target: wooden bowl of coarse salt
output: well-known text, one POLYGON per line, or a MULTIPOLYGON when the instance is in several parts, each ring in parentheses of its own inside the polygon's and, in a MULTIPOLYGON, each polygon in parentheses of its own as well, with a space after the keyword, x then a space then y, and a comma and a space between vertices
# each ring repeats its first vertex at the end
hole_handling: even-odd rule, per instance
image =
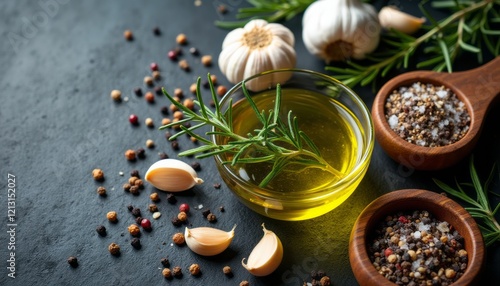
POLYGON ((479 228, 472 216, 459 204, 446 196, 428 190, 414 189, 404 189, 391 192, 381 196, 368 205, 358 217, 351 232, 349 247, 349 257, 351 266, 356 279, 361 286, 396 285, 396 282, 406 284, 412 281, 419 282, 425 281, 431 283, 426 285, 446 285, 461 286, 478 284, 485 259, 485 248, 483 239, 479 228))

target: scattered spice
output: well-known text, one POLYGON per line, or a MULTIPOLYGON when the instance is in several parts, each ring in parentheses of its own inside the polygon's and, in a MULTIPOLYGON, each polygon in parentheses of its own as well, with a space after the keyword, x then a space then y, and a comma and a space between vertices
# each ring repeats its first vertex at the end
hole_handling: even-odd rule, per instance
POLYGON ((240 282, 239 286, 249 286, 250 284, 248 281, 244 280, 240 282))
POLYGON ((167 55, 170 60, 175 61, 177 60, 178 54, 177 55, 176 51, 172 50, 170 50, 167 55))
POLYGON ((191 84, 189 89, 192 94, 196 94, 197 88, 197 84, 195 83, 193 83, 191 84))
POLYGON ((103 237, 106 236, 107 233, 106 230, 105 226, 101 225, 100 225, 96 227, 96 231, 99 235, 103 237))
POLYGON ((117 244, 113 242, 114 243, 111 243, 108 247, 108 251, 113 255, 119 255, 120 253, 120 246, 117 244))
POLYGON ((155 97, 153 93, 149 91, 147 92, 146 92, 144 97, 147 102, 150 103, 154 103, 155 101, 155 97))
POLYGON ((162 79, 161 78, 161 73, 158 71, 156 70, 152 72, 152 75, 153 79, 158 80, 162 79))
POLYGON ((104 172, 100 169, 95 169, 92 171, 92 175, 94 179, 94 180, 99 181, 103 181, 104 179, 104 172))
POLYGON ((120 90, 112 90, 110 94, 111 98, 115 101, 121 101, 121 94, 122 94, 120 90))
POLYGON ((132 236, 136 236, 140 235, 140 229, 136 224, 132 224, 128 226, 128 231, 132 236))
MULTIPOLYGON (((145 149, 140 147, 136 150, 136 154, 139 159, 144 159, 145 157, 145 149)), ((137 177, 139 176, 134 176, 137 177)))
POLYGON ((419 285, 423 282, 427 285, 449 285, 458 280, 463 274, 467 266, 468 260, 467 253, 463 247, 464 239, 448 222, 436 220, 429 212, 416 210, 409 214, 405 214, 401 212, 388 216, 375 228, 373 236, 369 241, 368 250, 371 261, 379 273, 394 283, 408 285, 412 284, 419 285))
POLYGON ((206 209, 202 211, 202 214, 206 219, 211 212, 210 209, 206 209))
POLYGON ((185 203, 182 203, 179 207, 179 211, 181 212, 185 212, 185 213, 189 212, 190 208, 189 204, 185 203))
POLYGON ((211 213, 207 215, 207 220, 210 222, 216 222, 217 219, 215 214, 211 213))
POLYGON ((216 93, 217 91, 217 95, 221 96, 221 97, 225 95, 227 91, 227 88, 225 86, 221 85, 220 84, 217 88, 216 93))
POLYGON ((178 34, 176 38, 176 42, 181 45, 183 45, 187 44, 187 36, 185 34, 181 33, 182 34, 178 34))
POLYGON ((195 47, 191 47, 189 50, 189 51, 191 54, 196 56, 199 55, 199 52, 197 48, 195 47))
POLYGON ((223 273, 226 275, 231 277, 233 275, 232 270, 230 266, 224 266, 223 269, 223 273))
POLYGON ((150 76, 145 76, 143 80, 146 85, 148 86, 152 86, 154 83, 153 78, 150 76))
POLYGON ((148 206, 149 211, 153 213, 158 211, 158 208, 156 204, 149 204, 149 208, 148 206))
POLYGON ((132 205, 131 205, 128 205, 127 208, 131 213, 134 208, 132 205))
POLYGON ((145 124, 146 126, 151 128, 154 127, 154 122, 152 118, 146 118, 145 120, 145 124))
POLYGON ((190 164, 192 168, 196 171, 200 171, 201 169, 201 164, 198 162, 193 162, 190 164))
POLYGON ((172 204, 175 204, 177 201, 176 197, 172 193, 168 193, 170 194, 167 194, 167 201, 172 204))
POLYGON ((177 266, 175 266, 172 270, 172 272, 173 276, 178 278, 182 277, 183 273, 182 275, 182 271, 181 267, 177 266))
POLYGON ((132 211, 131 211, 134 216, 137 217, 141 216, 141 212, 140 208, 133 208, 132 211))
POLYGON ((201 63, 205 66, 211 66, 212 64, 212 56, 208 55, 203 55, 201 59, 201 63))
POLYGON ((225 212, 225 207, 224 206, 220 206, 219 209, 220 212, 225 212))
POLYGON ((457 96, 444 86, 437 86, 418 82, 409 86, 405 86, 393 91, 387 99, 385 107, 385 115, 392 130, 398 134, 402 139, 419 146, 430 147, 437 147, 452 144, 463 138, 469 129, 471 119, 463 102, 459 100, 457 96))
POLYGON ((217 183, 213 184, 213 187, 216 189, 220 189, 221 188, 221 184, 220 183, 217 183))
POLYGON ((179 150, 180 147, 178 141, 176 140, 171 142, 171 146, 173 150, 179 150))
POLYGON ((187 219, 187 214, 184 212, 182 211, 178 213, 177 217, 181 222, 185 222, 187 219))
POLYGON ((117 212, 115 211, 109 211, 106 216, 109 221, 112 222, 117 222, 118 218, 117 220, 117 212))
POLYGON ((142 227, 146 230, 151 230, 152 226, 152 225, 149 219, 145 218, 144 217, 141 221, 141 227, 142 227))
POLYGON ((177 245, 183 245, 185 243, 185 239, 184 235, 180 232, 176 233, 172 236, 172 238, 173 242, 177 245))
POLYGON ((168 258, 162 258, 160 261, 163 267, 168 267, 170 266, 170 262, 168 258))
POLYGON ((187 71, 191 70, 190 69, 190 67, 187 61, 188 60, 182 59, 184 60, 180 60, 179 63, 179 67, 184 70, 187 71))
POLYGON ((124 38, 128 41, 132 41, 134 39, 133 34, 131 30, 125 30, 123 34, 124 38))
POLYGON ((167 159, 170 157, 164 152, 159 152, 158 155, 160 159, 167 159))
POLYGON ((153 34, 157 36, 161 35, 161 31, 159 27, 154 27, 153 30, 153 34))
POLYGON ((168 268, 164 268, 162 271, 163 278, 164 277, 168 279, 172 278, 173 275, 171 270, 168 268))
POLYGON ((176 216, 171 220, 171 221, 173 225, 177 227, 182 225, 183 222, 176 216))
POLYGON ((142 90, 140 87, 136 87, 135 89, 134 87, 133 93, 134 91, 134 95, 135 93, 137 97, 138 95, 139 97, 143 95, 142 90))
POLYGON ((201 274, 201 270, 199 264, 198 264, 194 263, 196 264, 191 264, 189 267, 189 271, 191 274, 191 275, 195 276, 199 276, 201 274))
POLYGON ((106 196, 106 192, 107 192, 105 187, 101 186, 100 185, 97 189, 97 191, 98 195, 102 196, 106 196))
POLYGON ((136 249, 140 249, 142 247, 141 244, 140 239, 136 237, 134 237, 131 241, 131 245, 136 249))
POLYGON ((135 169, 130 172, 130 176, 139 178, 140 177, 139 172, 137 169, 135 169))
POLYGON ((68 263, 71 267, 76 268, 78 265, 78 259, 74 256, 70 256, 67 260, 68 263))
POLYGON ((159 68, 158 64, 156 62, 152 62, 150 65, 151 72, 152 71, 157 71, 159 68))
POLYGON ((130 149, 126 150, 124 154, 125 156, 128 161, 132 161, 136 160, 136 152, 134 150, 130 149))
POLYGON ((153 140, 151 139, 147 139, 145 145, 146 143, 146 147, 149 148, 154 148, 155 146, 155 144, 153 140))
POLYGON ((134 114, 130 114, 132 115, 129 115, 129 122, 133 125, 137 125, 138 123, 138 116, 134 114))
POLYGON ((156 213, 155 211, 152 215, 153 219, 158 219, 161 215, 161 213, 157 211, 156 213))
POLYGON ((194 101, 190 98, 188 98, 184 100, 183 103, 184 106, 192 110, 193 110, 195 105, 194 106, 194 101))
POLYGON ((142 221, 143 218, 141 216, 137 216, 135 219, 135 223, 138 225, 140 225, 142 221))
POLYGON ((134 195, 138 195, 139 193, 139 187, 134 185, 132 186, 130 186, 129 191, 130 193, 134 195))

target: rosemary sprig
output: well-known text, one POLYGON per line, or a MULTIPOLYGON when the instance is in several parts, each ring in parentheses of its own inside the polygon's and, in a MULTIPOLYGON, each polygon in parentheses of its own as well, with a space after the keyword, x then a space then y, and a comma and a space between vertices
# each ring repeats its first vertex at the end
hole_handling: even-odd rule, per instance
POLYGON ((323 159, 317 147, 308 135, 299 129, 297 117, 292 115, 292 111, 288 111, 287 123, 280 119, 281 97, 281 88, 279 84, 276 89, 276 96, 274 108, 268 111, 259 110, 247 90, 244 81, 242 85, 242 90, 246 99, 262 125, 262 128, 255 128, 254 133, 248 134, 246 138, 234 132, 232 124, 232 100, 229 104, 226 111, 221 110, 213 83, 209 74, 207 75, 213 102, 215 106, 213 111, 204 104, 200 89, 201 78, 198 78, 197 83, 195 106, 199 108, 197 112, 186 107, 181 103, 177 101, 163 89, 164 94, 184 115, 184 119, 161 126, 160 130, 178 125, 182 129, 168 140, 174 140, 180 136, 187 134, 195 138, 204 145, 179 153, 179 156, 189 156, 196 155, 196 158, 204 158, 226 153, 231 160, 222 162, 230 165, 243 164, 252 164, 266 162, 272 165, 272 169, 260 183, 260 187, 265 187, 279 172, 292 170, 287 166, 294 165, 293 172, 300 172, 309 168, 317 168, 331 173, 340 178, 343 174, 334 168, 323 159), (220 136, 228 138, 227 143, 220 145, 194 132, 205 126, 212 127, 212 131, 206 132, 207 136, 220 136), (195 122, 193 126, 187 127, 183 125, 188 122, 195 122), (252 156, 247 155, 250 149, 255 151, 252 156))
MULTIPOLYGON (((500 208, 500 203, 498 204, 492 210, 488 197, 488 190, 496 169, 495 165, 483 186, 481 183, 473 162, 473 158, 471 158, 469 166, 472 183, 457 183, 457 190, 439 180, 434 179, 434 182, 442 189, 448 193, 462 200, 470 206, 465 208, 477 221, 482 233, 486 245, 489 246, 495 242, 500 240, 500 225, 495 216, 500 208), (473 188, 475 191, 475 196, 469 195, 463 187, 473 188)), ((499 194, 491 193, 497 195, 499 194)))

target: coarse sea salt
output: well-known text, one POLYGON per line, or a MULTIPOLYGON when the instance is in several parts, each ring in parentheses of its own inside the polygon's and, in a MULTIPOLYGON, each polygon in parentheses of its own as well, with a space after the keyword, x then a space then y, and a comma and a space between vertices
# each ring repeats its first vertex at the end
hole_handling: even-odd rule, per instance
POLYGON ((391 117, 390 115, 388 122, 391 128, 393 129, 397 127, 399 121, 397 116, 396 115, 392 115, 391 117))

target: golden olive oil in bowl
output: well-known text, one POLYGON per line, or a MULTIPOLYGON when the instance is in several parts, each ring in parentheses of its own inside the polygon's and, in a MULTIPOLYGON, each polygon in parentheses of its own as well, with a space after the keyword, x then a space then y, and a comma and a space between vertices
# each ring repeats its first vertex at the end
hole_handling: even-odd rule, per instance
MULTIPOLYGON (((262 90, 248 92, 258 109, 265 113, 274 108, 276 100, 276 82, 281 85, 281 99, 279 117, 284 123, 289 121, 289 111, 297 120, 298 128, 305 133, 314 142, 322 158, 339 173, 334 173, 318 168, 304 168, 300 165, 288 165, 263 187, 259 185, 273 167, 273 163, 267 162, 233 164, 221 164, 233 160, 232 153, 224 153, 215 157, 221 175, 226 184, 245 205, 262 215, 281 220, 302 220, 317 217, 335 208, 347 199, 354 191, 362 179, 368 167, 373 147, 373 129, 370 114, 361 100, 349 89, 330 77, 313 72, 300 70, 281 70, 260 74, 245 81, 259 80, 264 86, 271 86, 262 90)), ((220 105, 223 110, 232 103, 232 124, 234 133, 244 136, 255 133, 262 125, 248 101, 244 96, 241 83, 230 90, 222 100, 220 105)), ((259 151, 254 148, 249 148, 239 157, 258 157, 259 151)), ((229 143, 229 137, 212 137, 219 145, 229 143)), ((284 142, 282 146, 287 147, 284 142)))

